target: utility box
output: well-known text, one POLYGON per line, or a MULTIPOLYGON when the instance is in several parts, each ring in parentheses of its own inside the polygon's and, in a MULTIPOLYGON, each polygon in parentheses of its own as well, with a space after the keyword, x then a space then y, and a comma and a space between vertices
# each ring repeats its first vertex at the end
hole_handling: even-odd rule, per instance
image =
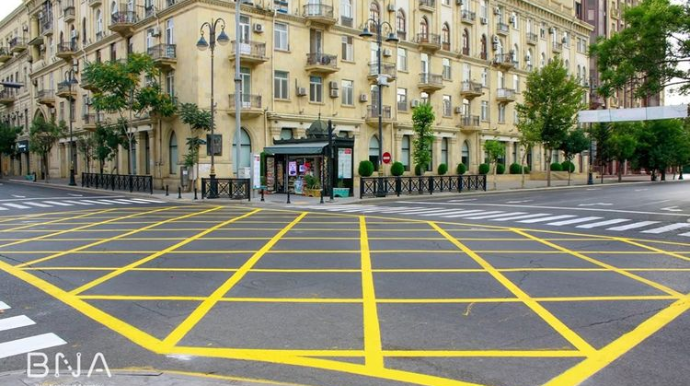
POLYGON ((190 177, 189 168, 185 166, 181 166, 183 167, 180 167, 180 185, 184 188, 186 189, 190 184, 190 177))

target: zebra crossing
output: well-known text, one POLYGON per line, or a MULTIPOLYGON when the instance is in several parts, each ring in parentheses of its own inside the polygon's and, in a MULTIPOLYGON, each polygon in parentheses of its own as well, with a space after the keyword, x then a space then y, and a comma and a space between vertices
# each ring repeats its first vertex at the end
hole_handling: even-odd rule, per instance
MULTIPOLYGON (((27 336, 17 339, 0 341, 0 359, 3 359, 36 351, 38 351, 67 344, 68 343, 54 333, 43 333, 37 335, 27 336)), ((10 331, 14 334, 22 335, 25 330, 21 329, 36 325, 35 321, 25 315, 15 315, 17 316, 0 317, 0 337, 4 337, 6 332, 10 331)), ((0 312, 5 313, 12 308, 0 300, 0 312)))
POLYGON ((94 197, 63 199, 42 199, 38 198, 32 199, 12 200, 0 201, 0 211, 40 209, 57 208, 64 209, 68 207, 109 206, 120 205, 141 205, 160 204, 165 203, 165 201, 153 199, 135 198, 120 198, 107 196, 108 198, 94 197))
POLYGON ((599 216, 550 213, 546 212, 532 213, 517 211, 505 211, 492 209, 471 209, 455 208, 451 209, 438 206, 425 207, 419 206, 385 206, 349 204, 347 205, 323 206, 307 206, 308 209, 330 212, 396 215, 407 215, 419 217, 432 217, 456 220, 478 220, 490 222, 524 224, 529 225, 533 224, 559 228, 568 227, 585 230, 604 230, 614 232, 634 231, 649 235, 662 235, 673 234, 684 237, 690 237, 690 223, 684 222, 643 221, 627 218, 606 218, 599 216))

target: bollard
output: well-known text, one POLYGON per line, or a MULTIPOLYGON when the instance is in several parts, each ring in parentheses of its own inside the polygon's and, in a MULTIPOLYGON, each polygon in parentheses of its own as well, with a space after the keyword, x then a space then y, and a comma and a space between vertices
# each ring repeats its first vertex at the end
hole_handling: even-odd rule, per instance
POLYGON ((262 187, 261 192, 261 202, 264 202, 265 201, 264 196, 264 190, 262 187))
POLYGON ((197 193, 197 189, 195 186, 194 191, 194 200, 197 200, 198 198, 197 193))
POLYGON ((169 186, 167 185, 165 185, 165 196, 169 196, 169 186))
POLYGON ((178 199, 181 199, 182 198, 181 193, 181 187, 178 187, 178 199))
POLYGON ((287 190, 287 204, 291 204, 290 197, 290 190, 288 185, 287 190))

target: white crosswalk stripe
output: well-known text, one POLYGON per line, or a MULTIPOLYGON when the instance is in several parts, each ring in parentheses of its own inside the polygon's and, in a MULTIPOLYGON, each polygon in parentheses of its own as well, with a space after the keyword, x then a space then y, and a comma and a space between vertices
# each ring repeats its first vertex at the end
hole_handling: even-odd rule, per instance
MULTIPOLYGON (((78 206, 89 206, 136 205, 147 205, 164 203, 164 201, 149 199, 131 198, 133 199, 116 198, 116 196, 112 198, 86 197, 82 198, 73 198, 68 200, 64 200, 57 197, 52 197, 48 200, 38 198, 34 199, 8 200, 16 202, 10 202, 0 201, 0 211, 14 210, 17 209, 21 210, 43 208, 69 207, 78 206)), ((365 207, 366 210, 372 210, 372 207, 365 207)), ((415 207, 410 209, 419 209, 415 207)))
POLYGON ((558 215, 556 216, 552 216, 533 219, 523 220, 517 222, 530 224, 549 221, 562 219, 576 217, 575 215, 558 215))
POLYGON ((4 331, 12 329, 24 327, 36 324, 35 322, 23 314, 19 316, 12 317, 0 319, 0 331, 4 331))
POLYGON ((8 210, 8 209, 1 206, 0 205, 0 210, 8 210))
POLYGON ((505 212, 498 211, 494 211, 474 210, 466 210, 459 214, 443 216, 443 217, 448 218, 461 218, 471 216, 475 216, 481 214, 494 214, 503 213, 505 212))
POLYGON ((90 206, 94 204, 86 203, 85 203, 82 201, 66 200, 65 202, 73 204, 78 205, 90 206))
POLYGON ((592 221, 601 219, 601 217, 586 217, 582 218, 579 218, 560 221, 549 223, 546 225, 555 226, 559 226, 576 224, 584 222, 592 221))
POLYGON ((49 205, 62 206, 74 206, 71 204, 58 201, 44 201, 44 203, 51 204, 49 205))
POLYGON ((36 202, 25 202, 25 204, 36 207, 47 208, 52 207, 51 205, 47 205, 42 203, 36 202))
MULTIPOLYGON (((486 214, 472 217, 468 217, 465 219, 472 220, 478 220, 496 218, 504 217, 508 214, 505 213, 501 213, 503 214, 484 215, 486 214)), ((511 215, 516 215, 527 214, 524 212, 516 212, 514 213, 509 214, 511 215)))
POLYGON ((28 209, 29 207, 24 205, 12 203, 3 203, 3 205, 13 208, 18 209, 28 209))
POLYGON ((582 225, 577 226, 577 228, 587 229, 591 229, 605 226, 617 224, 630 221, 630 219, 613 219, 609 220, 598 222, 582 225))
POLYGON ((658 222, 660 221, 640 221, 642 222, 638 222, 621 226, 609 228, 606 230, 613 231, 624 231, 633 229, 637 229, 660 223, 658 222))
POLYGON ((98 205, 110 205, 112 204, 104 203, 99 201, 91 200, 81 200, 81 202, 83 202, 98 205))
POLYGON ((492 221, 501 221, 501 222, 517 220, 522 219, 532 218, 539 217, 550 216, 550 214, 544 213, 535 213, 537 214, 519 215, 512 215, 508 217, 504 217, 495 219, 492 219, 492 221))
MULTIPOLYGON (((0 342, 0 359, 16 356, 67 344, 68 343, 53 333, 45 333, 37 335, 4 342, 0 342)), ((19 315, 0 318, 0 332, 13 330, 36 325, 35 321, 25 315, 19 315)), ((9 310, 12 308, 4 302, 0 301, 0 310, 9 310)))
POLYGON ((643 231, 640 233, 653 234, 659 234, 664 233, 670 231, 686 228, 690 227, 690 223, 676 223, 668 225, 661 227, 643 231))

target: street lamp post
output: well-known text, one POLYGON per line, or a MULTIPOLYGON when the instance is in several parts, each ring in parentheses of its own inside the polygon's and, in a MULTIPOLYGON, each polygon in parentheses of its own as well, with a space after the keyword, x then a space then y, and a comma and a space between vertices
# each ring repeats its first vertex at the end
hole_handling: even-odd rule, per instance
POLYGON ((70 137, 69 148, 70 168, 69 174, 69 186, 76 186, 75 173, 76 155, 74 151, 73 132, 73 115, 72 110, 73 106, 72 85, 76 82, 74 69, 69 69, 71 70, 65 72, 65 80, 68 84, 69 112, 69 133, 70 137))
MULTIPOLYGON (((382 128, 383 124, 382 119, 382 96, 383 86, 387 84, 387 75, 382 74, 382 31, 384 26, 388 27, 390 32, 384 41, 391 43, 397 43, 399 39, 394 32, 393 26, 386 21, 382 21, 377 19, 369 18, 365 23, 365 27, 359 36, 365 38, 369 38, 373 36, 373 32, 369 30, 368 25, 372 25, 375 29, 377 48, 377 85, 378 89, 377 98, 378 130, 379 147, 378 152, 378 169, 380 173, 383 169, 383 141, 382 128)), ((383 180, 379 177, 377 187, 377 191, 376 195, 379 197, 385 196, 385 192, 383 188, 383 180)))
POLYGON ((211 138, 210 145, 211 159, 210 182, 210 188, 206 198, 213 199, 218 198, 218 184, 216 179, 215 164, 215 112, 214 89, 214 54, 216 43, 222 46, 226 45, 229 41, 228 37, 225 33, 225 22, 221 17, 202 24, 200 28, 200 38, 196 45, 200 52, 210 48, 211 56, 211 138), (204 37, 204 29, 207 28, 209 33, 209 42, 204 37), (216 37, 217 27, 221 28, 220 34, 216 37))

